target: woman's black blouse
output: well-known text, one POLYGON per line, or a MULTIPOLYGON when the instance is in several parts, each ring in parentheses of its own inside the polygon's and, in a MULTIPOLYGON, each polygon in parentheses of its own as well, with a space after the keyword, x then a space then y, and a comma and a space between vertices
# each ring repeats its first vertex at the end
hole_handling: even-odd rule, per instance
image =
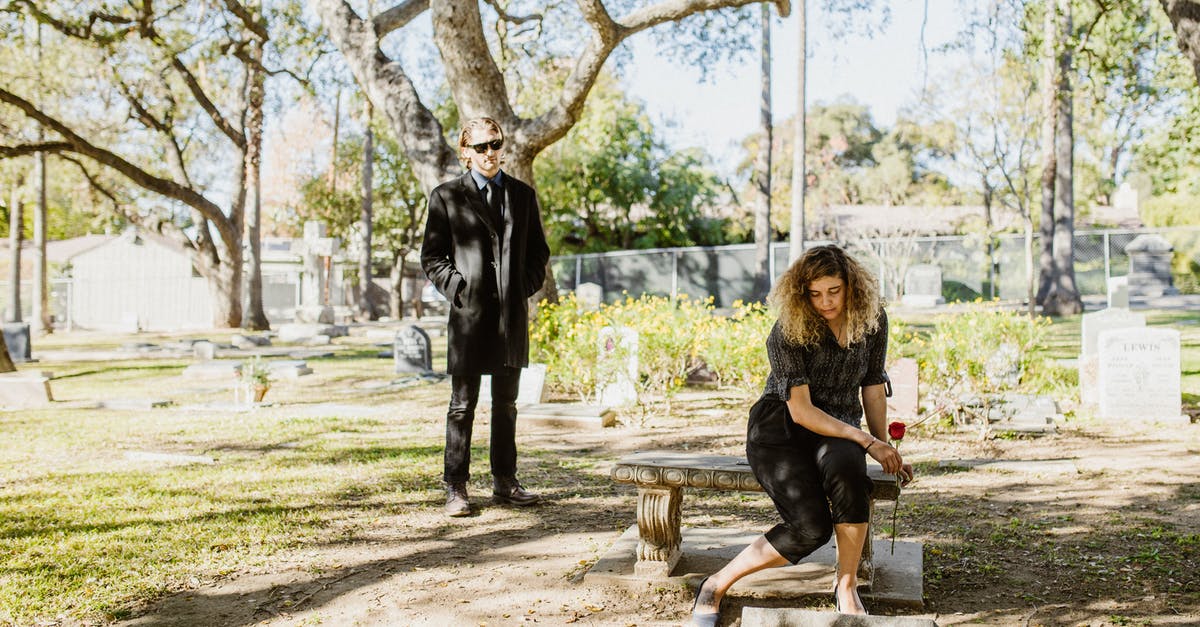
POLYGON ((879 329, 862 340, 842 349, 832 332, 826 328, 819 344, 811 346, 797 346, 785 338, 777 321, 769 334, 766 343, 771 370, 762 397, 787 402, 792 387, 808 384, 813 405, 841 421, 860 428, 863 415, 860 388, 884 383, 888 327, 886 314, 881 309, 879 329))

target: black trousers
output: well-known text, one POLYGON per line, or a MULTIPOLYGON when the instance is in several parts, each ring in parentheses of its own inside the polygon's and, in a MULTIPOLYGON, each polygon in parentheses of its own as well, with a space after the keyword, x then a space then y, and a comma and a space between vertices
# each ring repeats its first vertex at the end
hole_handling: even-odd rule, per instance
POLYGON ((747 443, 747 458, 755 477, 772 500, 783 521, 766 532, 766 540, 793 565, 829 541, 835 524, 869 522, 870 495, 874 485, 867 476, 864 450, 855 442, 841 438, 821 436, 791 421, 785 402, 764 398, 751 407, 747 443))
MULTIPOLYGON (((474 417, 479 395, 481 374, 469 375, 451 375, 452 392, 447 415, 443 479, 448 483, 464 483, 469 480, 470 450, 474 417)), ((490 444, 490 463, 493 477, 502 479, 515 478, 516 470, 516 451, 515 436, 516 408, 521 368, 501 368, 492 374, 491 386, 492 406, 490 444)))

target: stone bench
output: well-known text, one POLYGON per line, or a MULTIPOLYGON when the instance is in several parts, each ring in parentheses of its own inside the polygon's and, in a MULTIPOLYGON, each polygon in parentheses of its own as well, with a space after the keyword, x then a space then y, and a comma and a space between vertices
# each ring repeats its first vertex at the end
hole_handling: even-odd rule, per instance
MULTIPOLYGON (((638 490, 637 521, 639 536, 634 572, 638 577, 667 578, 680 559, 682 489, 687 488, 758 492, 763 492, 744 457, 705 455, 660 450, 635 452, 620 459, 612 469, 611 476, 615 482, 635 484, 638 490)), ((874 501, 879 500, 895 500, 901 491, 895 475, 884 473, 879 465, 869 461, 867 469, 874 486, 871 503, 871 519, 874 519, 874 501)), ((873 575, 872 522, 868 522, 867 537, 859 570, 860 583, 870 585, 873 575)))

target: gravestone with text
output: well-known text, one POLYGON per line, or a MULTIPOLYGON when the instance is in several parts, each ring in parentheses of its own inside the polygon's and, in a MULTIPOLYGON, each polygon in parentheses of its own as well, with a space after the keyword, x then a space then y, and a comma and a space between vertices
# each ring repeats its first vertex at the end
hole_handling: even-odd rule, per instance
POLYGON ((638 399, 636 383, 638 379, 638 350, 639 338, 636 330, 629 327, 602 327, 599 332, 600 351, 597 365, 598 383, 600 387, 599 401, 602 406, 622 407, 635 404, 638 399))
POLYGON ((422 374, 432 371, 432 356, 429 336, 422 328, 410 324, 397 332, 393 344, 394 372, 398 374, 403 373, 413 373, 422 374))
POLYGON ((1078 372, 1081 404, 1093 408, 1099 401, 1097 388, 1099 373, 1098 338, 1101 333, 1107 330, 1145 327, 1145 315, 1120 308, 1110 308, 1095 312, 1082 314, 1081 323, 1081 347, 1078 362, 1078 372))
POLYGON ((1100 333, 1098 343, 1099 365, 1099 416, 1104 419, 1132 419, 1181 422, 1189 420, 1182 413, 1180 344, 1180 334, 1178 330, 1159 328, 1127 328, 1108 330, 1100 333))
POLYGON ((904 292, 900 302, 905 306, 924 307, 929 307, 945 303, 942 293, 942 272, 940 266, 928 264, 911 265, 905 275, 904 292))

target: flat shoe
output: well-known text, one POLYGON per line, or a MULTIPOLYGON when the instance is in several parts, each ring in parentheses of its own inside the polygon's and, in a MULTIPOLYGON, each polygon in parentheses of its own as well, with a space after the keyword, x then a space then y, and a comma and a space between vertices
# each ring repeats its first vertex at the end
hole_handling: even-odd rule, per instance
POLYGON ((716 627, 719 625, 720 613, 705 613, 701 614, 697 613, 695 609, 697 606, 699 598, 703 588, 709 577, 705 577, 697 587, 693 604, 690 623, 692 627, 716 627))

